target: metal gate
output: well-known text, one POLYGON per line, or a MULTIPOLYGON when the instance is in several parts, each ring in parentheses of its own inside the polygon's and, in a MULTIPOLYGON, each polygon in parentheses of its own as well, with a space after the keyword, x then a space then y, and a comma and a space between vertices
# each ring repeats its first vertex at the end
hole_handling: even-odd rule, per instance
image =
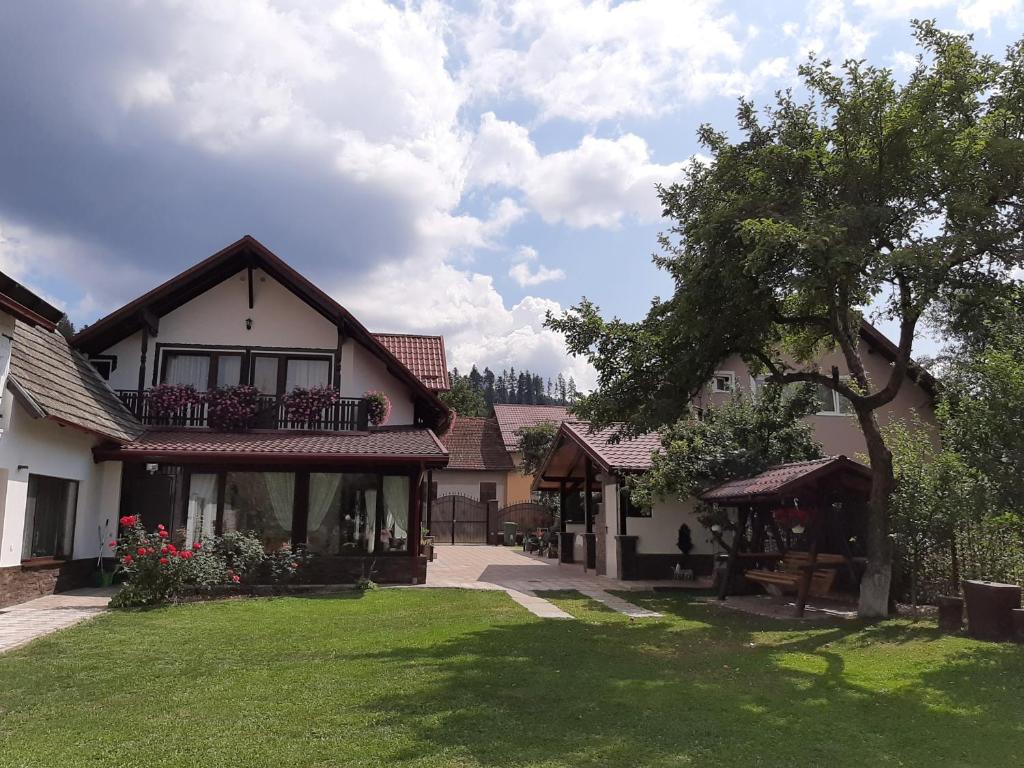
POLYGON ((436 543, 465 544, 486 544, 488 540, 489 523, 488 516, 488 504, 465 496, 455 495, 438 497, 431 505, 430 531, 436 543))

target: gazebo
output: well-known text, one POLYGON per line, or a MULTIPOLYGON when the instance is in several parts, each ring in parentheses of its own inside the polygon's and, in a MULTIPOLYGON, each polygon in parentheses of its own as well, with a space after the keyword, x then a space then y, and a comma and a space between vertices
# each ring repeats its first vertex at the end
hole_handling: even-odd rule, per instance
POLYGON ((828 593, 839 569, 846 569, 853 581, 857 582, 864 559, 855 555, 852 542, 859 541, 871 483, 870 468, 844 456, 780 465, 748 478, 731 480, 710 489, 699 498, 714 507, 735 508, 735 515, 727 518, 736 531, 731 543, 722 536, 725 525, 717 524, 712 527, 713 534, 727 554, 725 569, 719 584, 719 599, 725 600, 739 582, 761 583, 769 590, 796 589, 796 614, 802 617, 809 595, 828 593))

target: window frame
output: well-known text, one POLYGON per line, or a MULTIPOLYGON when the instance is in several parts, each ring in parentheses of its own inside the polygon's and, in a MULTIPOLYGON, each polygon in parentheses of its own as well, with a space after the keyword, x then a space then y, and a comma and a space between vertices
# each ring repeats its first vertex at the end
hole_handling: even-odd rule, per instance
MULTIPOLYGON (((23 537, 21 555, 21 563, 28 563, 50 561, 69 561, 73 559, 75 542, 75 531, 77 524, 77 515, 80 492, 80 480, 76 479, 38 473, 30 473, 27 490, 23 537), (33 479, 55 481, 68 484, 73 491, 73 499, 62 514, 71 513, 69 541, 65 542, 66 554, 58 554, 30 555, 26 556, 26 548, 25 534, 28 530, 29 504, 32 500, 32 531, 36 529, 35 518, 38 508, 35 502, 39 496, 33 497, 33 479)), ((62 520, 60 528, 68 529, 67 520, 62 520)))
MULTIPOLYGON (((850 402, 847 398, 833 389, 826 387, 822 384, 818 384, 818 386, 828 390, 832 396, 832 402, 833 410, 819 410, 814 414, 819 416, 834 417, 838 416, 845 417, 849 417, 856 414, 852 408, 852 404, 849 406, 850 410, 846 411, 842 411, 842 401, 850 402)), ((841 382, 850 382, 850 376, 847 375, 838 377, 841 382)))
POLYGON ((159 363, 153 372, 152 385, 166 383, 168 356, 174 354, 209 357, 209 368, 207 378, 207 390, 217 388, 218 359, 222 356, 241 357, 239 382, 223 386, 253 385, 256 357, 278 359, 277 382, 277 392, 264 394, 279 396, 284 394, 288 360, 303 360, 324 361, 328 363, 328 387, 338 388, 337 374, 337 352, 321 349, 294 349, 237 347, 228 345, 220 346, 190 345, 177 343, 162 345, 158 343, 156 356, 159 363))
POLYGON ((326 361, 328 365, 328 380, 327 387, 336 389, 335 374, 335 354, 310 352, 293 353, 274 351, 252 350, 249 356, 248 366, 243 364, 243 373, 247 383, 252 384, 255 376, 256 358, 272 358, 277 360, 277 377, 276 392, 263 394, 279 396, 286 394, 287 371, 288 361, 294 360, 326 361))
POLYGON ((649 505, 647 506, 638 506, 633 503, 631 497, 631 493, 627 485, 624 484, 619 486, 619 502, 620 508, 625 505, 622 510, 627 518, 649 518, 653 517, 653 507, 649 505))
POLYGON ((710 390, 713 394, 733 394, 736 390, 736 376, 734 371, 728 370, 720 370, 713 373, 711 381, 709 384, 710 390), (729 379, 729 388, 724 390, 717 388, 717 380, 721 377, 729 379))

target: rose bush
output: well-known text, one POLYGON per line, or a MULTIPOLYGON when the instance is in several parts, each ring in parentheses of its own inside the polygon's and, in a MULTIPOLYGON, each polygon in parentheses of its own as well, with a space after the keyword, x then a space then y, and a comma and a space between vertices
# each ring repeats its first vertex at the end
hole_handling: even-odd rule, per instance
POLYGON ((282 583, 294 581, 311 556, 300 551, 284 550, 270 554, 266 553, 258 536, 253 533, 231 532, 195 543, 188 547, 175 545, 165 527, 159 524, 155 532, 148 532, 137 514, 120 518, 120 537, 110 545, 115 548, 124 582, 122 589, 111 601, 112 607, 138 607, 168 602, 186 594, 192 594, 213 588, 231 587, 245 582, 282 583))

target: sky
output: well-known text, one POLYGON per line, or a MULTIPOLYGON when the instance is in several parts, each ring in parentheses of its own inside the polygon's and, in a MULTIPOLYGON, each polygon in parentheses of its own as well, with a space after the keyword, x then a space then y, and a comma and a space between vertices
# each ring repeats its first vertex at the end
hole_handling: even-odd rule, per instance
MULTIPOLYGON (((796 84, 796 68, 813 51, 822 59, 864 58, 905 75, 913 64, 910 18, 935 18, 945 28, 974 33, 978 49, 998 54, 1023 33, 1024 0, 852 0, 689 2, 682 0, 510 0, 506 2, 258 1, 111 0, 105 3, 6 3, 0 14, 0 267, 64 309, 78 326, 93 321, 246 234, 251 234, 345 305, 372 331, 444 334, 451 367, 529 368, 545 376, 572 375, 584 390, 595 380, 587 363, 567 356, 562 338, 542 326, 546 311, 559 313, 587 295, 607 314, 637 321, 672 285, 650 262, 662 224, 654 185, 679 179, 685 162, 699 152, 695 130, 705 121, 729 132, 741 95, 766 104, 776 90, 796 84)), ((916 349, 933 353, 938 341, 925 335, 916 349)))

